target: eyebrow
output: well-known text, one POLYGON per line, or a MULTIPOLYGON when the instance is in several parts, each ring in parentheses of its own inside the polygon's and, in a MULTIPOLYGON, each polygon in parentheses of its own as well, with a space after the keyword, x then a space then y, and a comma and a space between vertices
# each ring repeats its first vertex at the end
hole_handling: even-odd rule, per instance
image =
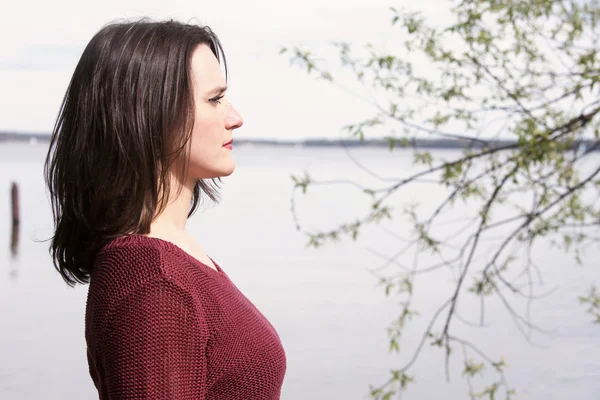
POLYGON ((220 86, 218 87, 217 87, 208 92, 208 96, 211 97, 222 94, 223 93, 227 90, 227 86, 220 86))

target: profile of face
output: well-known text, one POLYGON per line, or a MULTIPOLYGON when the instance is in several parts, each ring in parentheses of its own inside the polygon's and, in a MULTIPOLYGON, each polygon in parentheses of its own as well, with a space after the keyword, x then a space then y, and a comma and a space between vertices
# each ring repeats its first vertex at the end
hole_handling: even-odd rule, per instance
POLYGON ((191 61, 192 82, 195 107, 194 124, 189 144, 190 148, 187 172, 188 179, 194 181, 222 177, 232 174, 235 168, 232 152, 233 131, 242 126, 243 120, 226 97, 226 82, 219 63, 212 51, 207 45, 202 44, 195 49, 191 61))

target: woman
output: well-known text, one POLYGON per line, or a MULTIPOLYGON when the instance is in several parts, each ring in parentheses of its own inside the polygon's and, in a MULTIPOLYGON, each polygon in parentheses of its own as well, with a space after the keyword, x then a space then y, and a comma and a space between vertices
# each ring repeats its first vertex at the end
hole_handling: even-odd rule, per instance
POLYGON ((55 126, 46 164, 46 178, 53 205, 55 232, 50 248, 54 264, 68 284, 89 283, 85 331, 90 374, 101 399, 228 399, 278 399, 286 367, 284 352, 276 331, 184 229, 202 196, 216 199, 215 179, 232 174, 235 166, 231 156, 232 132, 244 123, 226 96, 226 78, 221 71, 220 60, 225 61, 219 40, 209 28, 169 21, 163 22, 141 21, 107 25, 92 38, 76 67, 55 126))

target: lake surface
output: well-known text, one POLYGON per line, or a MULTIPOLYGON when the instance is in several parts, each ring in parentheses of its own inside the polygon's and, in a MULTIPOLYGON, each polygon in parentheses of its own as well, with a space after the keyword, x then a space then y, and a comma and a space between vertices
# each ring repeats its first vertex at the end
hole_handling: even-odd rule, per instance
MULTIPOLYGON (((315 178, 355 180, 366 183, 374 179, 355 165, 341 148, 277 148, 248 146, 233 149, 238 167, 234 175, 224 180, 220 205, 207 205, 189 220, 189 228, 210 255, 219 262, 239 288, 258 306, 279 332, 289 360, 282 395, 283 400, 328 399, 367 399, 369 385, 385 382, 390 368, 400 368, 411 356, 432 313, 445 301, 455 279, 449 270, 421 276, 415 283, 415 306, 422 313, 405 333, 401 354, 389 354, 386 328, 399 312, 399 297, 386 297, 371 270, 383 263, 377 253, 392 255, 404 244, 384 230, 370 229, 361 242, 344 241, 315 250, 306 247, 307 238, 297 231, 290 211, 291 173, 299 174, 307 168, 315 178)), ((41 172, 47 145, 0 144, 0 213, 0 273, 0 398, 10 400, 30 399, 67 400, 98 398, 87 369, 84 333, 84 315, 87 286, 67 287, 52 266, 45 241, 52 233, 51 212, 41 172), (12 260, 9 250, 9 191, 12 180, 19 184, 21 205, 21 237, 18 259, 12 260)), ((529 340, 520 333, 503 307, 491 300, 486 309, 486 327, 480 328, 454 321, 455 330, 478 345, 496 360, 503 356, 509 365, 506 376, 518 399, 542 400, 575 398, 579 400, 600 399, 600 326, 594 325, 577 300, 593 283, 600 284, 599 247, 588 247, 583 266, 577 266, 571 257, 542 244, 535 247, 533 256, 544 277, 544 288, 553 293, 532 303, 531 320, 548 333, 533 332, 529 340)), ((427 346, 411 372, 417 380, 402 396, 402 400, 445 399, 467 399, 468 385, 462 374, 462 354, 458 348, 450 364, 450 383, 445 380, 443 352, 427 346)), ((326 229, 364 211, 369 204, 352 185, 339 185, 309 189, 309 196, 297 198, 300 220, 307 228, 326 229)), ((389 177, 406 175, 413 169, 411 153, 364 148, 351 150, 353 155, 379 173, 389 177)), ((393 200, 399 204, 408 201, 436 202, 442 194, 439 188, 426 184, 408 187, 393 200)), ((476 322, 478 300, 465 296, 461 317, 476 322)), ((409 226, 398 222, 389 225, 399 237, 410 237, 409 226)), ((600 155, 593 154, 590 163, 600 163, 600 155)), ((457 207, 456 216, 469 210, 457 207)), ((484 381, 473 382, 479 390, 484 381)), ((495 378, 489 371, 485 379, 495 378)))

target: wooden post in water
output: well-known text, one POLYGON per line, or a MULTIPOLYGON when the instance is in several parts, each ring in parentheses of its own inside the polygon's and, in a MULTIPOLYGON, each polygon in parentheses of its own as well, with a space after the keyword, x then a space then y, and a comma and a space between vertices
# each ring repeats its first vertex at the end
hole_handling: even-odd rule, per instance
POLYGON ((12 226, 11 241, 10 246, 13 257, 17 256, 18 252, 19 234, 19 227, 20 219, 19 206, 18 185, 13 181, 11 188, 11 199, 12 221, 12 226))

